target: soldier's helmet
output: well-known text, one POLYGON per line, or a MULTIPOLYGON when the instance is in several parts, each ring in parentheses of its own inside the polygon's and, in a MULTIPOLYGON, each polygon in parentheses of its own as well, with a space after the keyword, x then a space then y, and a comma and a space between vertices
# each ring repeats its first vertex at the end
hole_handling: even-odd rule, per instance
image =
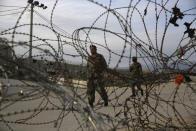
POLYGON ((135 57, 132 57, 132 61, 135 61, 133 62, 137 61, 137 57, 133 56, 135 57))

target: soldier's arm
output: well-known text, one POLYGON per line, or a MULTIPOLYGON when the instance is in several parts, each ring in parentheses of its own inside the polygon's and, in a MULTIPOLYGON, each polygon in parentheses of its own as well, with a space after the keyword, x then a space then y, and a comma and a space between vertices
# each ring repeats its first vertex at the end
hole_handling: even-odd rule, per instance
POLYGON ((143 76, 143 73, 141 64, 140 63, 139 72, 140 70, 140 75, 143 76))
POLYGON ((129 69, 130 72, 132 72, 133 68, 132 64, 129 69))
POLYGON ((87 67, 91 66, 89 65, 91 64, 95 64, 95 60, 94 62, 91 58, 91 56, 89 56, 87 62, 87 67))
POLYGON ((86 76, 88 80, 90 77, 90 71, 91 73, 90 68, 90 57, 88 57, 87 64, 87 71, 86 69, 87 73, 86 71, 87 75, 86 76))
POLYGON ((103 63, 103 68, 106 69, 107 69, 107 64, 104 57, 102 55, 101 58, 102 56, 101 61, 102 65, 103 63))
POLYGON ((87 64, 87 69, 89 66, 89 59, 88 57, 87 64))

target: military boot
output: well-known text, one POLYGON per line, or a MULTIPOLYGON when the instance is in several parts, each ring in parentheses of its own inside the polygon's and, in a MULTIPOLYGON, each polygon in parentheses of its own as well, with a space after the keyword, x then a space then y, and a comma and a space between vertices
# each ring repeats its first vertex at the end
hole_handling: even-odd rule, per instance
POLYGON ((105 101, 104 104, 104 106, 108 106, 108 101, 105 101))

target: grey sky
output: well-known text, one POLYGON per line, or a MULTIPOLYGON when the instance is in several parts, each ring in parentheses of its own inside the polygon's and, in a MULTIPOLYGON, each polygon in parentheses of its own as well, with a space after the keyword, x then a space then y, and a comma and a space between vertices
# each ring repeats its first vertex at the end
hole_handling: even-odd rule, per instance
MULTIPOLYGON (((107 10, 86 0, 59 0, 53 14, 53 23, 64 30, 66 32, 71 35, 73 32, 75 30, 82 27, 87 27, 91 26, 95 19, 104 12, 107 10)), ((165 42, 163 48, 164 53, 169 54, 173 53, 176 49, 178 44, 181 39, 186 28, 183 24, 185 22, 190 22, 194 19, 196 15, 187 15, 181 20, 176 21, 181 26, 175 27, 171 24, 170 24, 165 38, 165 42)), ((154 46, 155 40, 155 7, 153 3, 150 3, 145 18, 146 26, 151 39, 154 46)), ((132 17, 132 31, 142 40, 148 43, 147 37, 145 33, 144 27, 140 17, 135 10, 132 17)), ((122 50, 124 46, 124 41, 114 35, 107 33, 107 43, 109 48, 114 52, 121 54, 122 50)), ((19 15, 18 13, 14 15, 0 16, 1 19, 0 24, 0 32, 6 29, 14 26, 19 15)), ((40 3, 43 3, 49 7, 45 10, 35 7, 34 9, 45 18, 50 22, 51 12, 55 3, 55 0, 39 0, 40 3)), ((34 26, 33 33, 37 36, 41 38, 48 39, 57 39, 54 33, 48 29, 43 27, 38 26, 34 26)), ((111 12, 110 12, 107 27, 107 29, 117 33, 121 33, 123 32, 118 21, 111 12)), ((195 0, 179 0, 178 4, 177 6, 183 11, 196 7, 195 0)), ((104 33, 100 31, 95 31, 93 30, 90 34, 91 40, 104 46, 104 33)), ((23 7, 27 5, 27 0, 22 0, 18 1, 12 0, 0 0, 0 5, 19 6, 23 7)), ((160 17, 158 27, 158 43, 160 44, 163 33, 165 21, 165 15, 163 11, 160 17)), ((120 0, 113 0, 111 8, 123 7, 127 7, 130 1, 120 0)), ((29 24, 30 20, 30 13, 26 11, 19 24, 29 24)), ((44 24, 50 26, 50 24, 45 21, 39 16, 34 12, 34 23, 39 23, 44 24)), ((99 19, 95 25, 95 26, 100 28, 104 28, 104 24, 106 19, 106 15, 105 15, 99 19)), ((77 53, 74 48, 69 46, 64 46, 64 53, 78 54, 77 53)), ((143 0, 137 7, 142 14, 147 4, 146 0, 143 0)), ((175 4, 176 0, 170 0, 166 6, 167 10, 171 11, 175 4)), ((20 35, 16 35, 15 38, 17 40, 29 41, 29 36, 20 35)), ((104 54, 107 61, 109 58, 109 54, 107 50, 100 47, 98 50, 99 52, 104 54)), ((111 66, 115 66, 117 62, 118 57, 112 53, 111 66)), ((19 28, 15 31, 29 33, 29 26, 19 28)), ((127 8, 115 10, 125 17, 126 16, 127 8)), ((66 61, 78 62, 79 58, 75 58, 65 57, 66 61)), ((119 66, 129 66, 128 59, 124 59, 119 66)), ((106 6, 110 5, 109 4, 109 0, 96 0, 106 6)), ((130 53, 130 46, 127 46, 125 54, 128 57, 130 53)), ((57 50, 58 45, 54 41, 49 43, 57 50)), ((14 7, 4 7, 0 6, 0 10, 14 9, 14 7)), ((26 49, 17 48, 16 51, 19 54, 23 54, 22 50, 26 49)), ((188 14, 196 14, 196 9, 186 12, 188 14)), ((1 37, 11 38, 11 35, 5 35, 1 37)), ((195 27, 196 23, 195 21, 190 27, 195 27)), ((81 39, 85 36, 81 30, 81 39)), ((132 51, 132 56, 135 55, 134 48, 132 51)), ((169 13, 168 12, 168 20, 172 14, 169 13)), ((0 11, 0 15, 7 14, 0 11)), ((39 53, 39 50, 38 52, 34 50, 34 54, 39 53)), ((33 45, 41 44, 34 42, 33 45)), ((133 3, 135 3, 139 0, 134 0, 133 3)), ((162 0, 157 0, 158 4, 162 0)), ((68 39, 64 39, 62 40, 71 41, 68 39)), ((14 11, 12 12, 6 12, 9 13, 18 12, 14 11)), ((60 33, 66 36, 66 33, 60 33)), ((158 11, 162 8, 158 7, 158 11)), ((45 48, 45 45, 40 47, 45 48)))

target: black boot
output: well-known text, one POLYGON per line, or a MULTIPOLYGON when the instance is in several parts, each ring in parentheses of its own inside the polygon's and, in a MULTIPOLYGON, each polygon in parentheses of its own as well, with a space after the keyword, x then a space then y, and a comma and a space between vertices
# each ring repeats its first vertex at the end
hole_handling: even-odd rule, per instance
POLYGON ((105 101, 104 104, 104 106, 108 106, 108 101, 105 101))
POLYGON ((136 94, 134 93, 130 96, 132 97, 136 97, 136 94))
POLYGON ((143 90, 141 88, 141 94, 143 97, 144 93, 143 95, 143 90))
POLYGON ((135 97, 136 95, 135 88, 133 86, 132 90, 132 94, 131 97, 135 97))

